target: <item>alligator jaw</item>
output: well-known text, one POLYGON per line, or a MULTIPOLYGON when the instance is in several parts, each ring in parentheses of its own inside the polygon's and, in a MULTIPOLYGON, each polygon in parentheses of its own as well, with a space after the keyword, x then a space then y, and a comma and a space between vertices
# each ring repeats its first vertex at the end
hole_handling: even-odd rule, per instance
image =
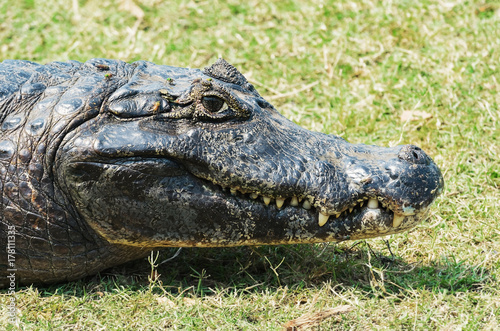
MULTIPOLYGON (((428 207, 416 212, 410 212, 406 215, 396 213, 388 208, 387 204, 379 202, 376 198, 365 197, 350 207, 346 208, 341 212, 332 214, 327 214, 323 212, 318 208, 312 206, 311 199, 303 199, 295 197, 283 199, 283 198, 274 199, 254 193, 242 192, 233 188, 231 189, 226 187, 222 189, 221 195, 226 199, 236 200, 240 203, 253 203, 269 210, 274 214, 278 214, 286 212, 291 215, 298 212, 302 213, 306 212, 310 217, 311 227, 315 227, 318 233, 330 233, 329 241, 339 241, 357 239, 363 239, 392 234, 405 231, 413 227, 421 221, 428 211, 428 207), (298 205, 294 205, 296 201, 300 201, 298 205)), ((311 237, 307 242, 318 242, 323 241, 311 237)), ((274 243, 290 243, 290 241, 280 241, 274 243)), ((290 222, 295 221, 291 217, 290 222)), ((283 224, 284 228, 289 225, 283 224)))
POLYGON ((195 176, 178 163, 162 158, 141 159, 133 158, 122 158, 111 163, 98 161, 73 163, 65 177, 70 179, 73 186, 69 188, 81 212, 95 230, 110 242, 134 246, 164 247, 169 246, 192 246, 203 247, 272 244, 309 243, 368 238, 402 232, 412 227, 421 220, 422 213, 400 217, 376 199, 368 197, 361 198, 349 204, 339 213, 326 214, 312 197, 295 196, 274 198, 236 188, 222 187, 207 180, 195 176), (101 214, 101 210, 111 210, 113 215, 101 214), (129 203, 135 209, 133 213, 127 210, 129 203), (99 192, 99 199, 92 198, 99 192))
MULTIPOLYGON (((339 212, 328 213, 319 208, 317 212, 318 226, 323 227, 331 219, 338 219, 342 217, 352 218, 355 212, 359 213, 362 208, 366 203, 366 210, 375 210, 382 208, 393 213, 392 226, 395 230, 401 225, 407 216, 413 216, 416 214, 413 210, 401 213, 391 210, 388 203, 379 203, 379 200, 385 200, 381 197, 366 197, 358 199, 339 212)), ((274 199, 255 192, 249 193, 248 191, 237 188, 229 188, 222 185, 217 185, 225 192, 229 192, 233 196, 237 196, 243 199, 250 199, 264 203, 267 206, 272 206, 273 200, 278 210, 288 206, 310 210, 314 204, 315 199, 312 197, 307 198, 294 196, 287 198, 280 197, 274 199)))
POLYGON ((355 201, 349 204, 339 212, 329 213, 323 212, 320 207, 314 207, 316 200, 312 197, 305 198, 298 196, 273 198, 254 192, 249 193, 248 190, 244 190, 237 187, 229 187, 221 185, 215 185, 217 190, 221 190, 226 199, 235 199, 241 201, 251 201, 278 212, 285 209, 306 210, 311 214, 311 219, 317 219, 316 223, 319 228, 328 228, 329 223, 332 228, 342 227, 342 224, 353 224, 353 226, 346 225, 347 230, 354 228, 359 225, 360 228, 367 227, 373 227, 370 229, 363 229, 360 234, 356 235, 354 230, 352 234, 337 236, 336 241, 348 239, 358 239, 374 237, 386 234, 393 234, 405 231, 421 221, 423 217, 427 214, 428 208, 424 208, 417 212, 412 210, 405 213, 398 213, 389 208, 389 204, 383 197, 370 197, 366 196, 355 201), (377 223, 379 224, 379 229, 372 226, 377 223))

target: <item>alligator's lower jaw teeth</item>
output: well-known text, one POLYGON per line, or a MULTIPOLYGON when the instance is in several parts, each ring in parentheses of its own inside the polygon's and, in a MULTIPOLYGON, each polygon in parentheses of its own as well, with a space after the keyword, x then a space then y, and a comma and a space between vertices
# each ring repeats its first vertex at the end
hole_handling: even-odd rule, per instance
POLYGON ((373 209, 379 208, 378 207, 379 204, 377 199, 371 199, 373 198, 369 199, 368 204, 368 208, 373 209))
POLYGON ((283 205, 285 200, 280 198, 277 198, 276 200, 276 204, 278 209, 282 209, 281 208, 283 205))
POLYGON ((394 214, 393 223, 393 227, 396 228, 400 226, 403 221, 405 217, 406 216, 402 215, 394 214))
POLYGON ((318 223, 321 228, 324 224, 325 225, 329 218, 329 215, 325 214, 324 214, 321 212, 319 212, 319 216, 318 221, 319 219, 318 223))

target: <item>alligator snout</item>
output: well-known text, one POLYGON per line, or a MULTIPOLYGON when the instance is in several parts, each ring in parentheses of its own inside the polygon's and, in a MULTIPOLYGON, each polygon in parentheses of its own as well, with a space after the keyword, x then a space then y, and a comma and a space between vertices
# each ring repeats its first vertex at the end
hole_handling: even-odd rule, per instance
MULTIPOLYGON (((319 156, 313 171, 322 175, 317 175, 319 188, 317 192, 319 198, 316 207, 320 210, 318 226, 323 227, 333 215, 336 220, 336 226, 341 228, 343 223, 351 223, 353 218, 359 223, 350 227, 366 228, 371 227, 373 232, 380 231, 387 231, 393 233, 412 226, 420 221, 426 213, 430 204, 442 190, 443 180, 441 173, 430 157, 419 147, 412 145, 406 145, 389 148, 359 144, 355 145, 335 140, 331 147, 319 156), (380 222, 374 225, 373 220, 377 218, 380 222), (356 209, 358 214, 363 216, 355 216, 356 209)), ((360 233, 359 237, 366 236, 360 233)))

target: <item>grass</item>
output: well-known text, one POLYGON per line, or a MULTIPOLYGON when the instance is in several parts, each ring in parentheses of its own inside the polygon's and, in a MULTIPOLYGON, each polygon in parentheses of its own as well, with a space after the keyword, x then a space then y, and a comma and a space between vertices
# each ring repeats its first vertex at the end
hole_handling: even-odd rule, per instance
MULTIPOLYGON (((186 67, 205 67, 221 55, 239 68, 284 115, 308 129, 338 134, 352 142, 382 145, 415 144, 427 151, 443 170, 446 186, 444 194, 436 201, 429 219, 412 231, 388 238, 394 258, 381 239, 337 244, 221 249, 183 249, 177 258, 153 269, 147 261, 134 262, 77 282, 47 287, 19 288, 16 294, 19 326, 8 325, 6 305, 11 296, 0 291, 0 325, 9 330, 114 330, 123 329, 146 330, 172 329, 193 330, 280 330, 287 322, 301 316, 344 305, 352 306, 353 310, 324 319, 317 329, 388 329, 491 330, 500 329, 500 212, 499 110, 500 100, 500 5, 494 1, 270 1, 174 1, 144 0, 126 8, 126 1, 94 0, 78 1, 76 8, 63 0, 0 2, 0 58, 26 59, 44 63, 57 60, 85 60, 95 57, 117 58, 128 61, 143 60, 186 67), (402 118, 404 110, 419 115, 409 120, 402 118), (306 89, 289 95, 285 94, 312 85, 306 89)), ((159 259, 169 258, 176 250, 166 250, 159 259)))

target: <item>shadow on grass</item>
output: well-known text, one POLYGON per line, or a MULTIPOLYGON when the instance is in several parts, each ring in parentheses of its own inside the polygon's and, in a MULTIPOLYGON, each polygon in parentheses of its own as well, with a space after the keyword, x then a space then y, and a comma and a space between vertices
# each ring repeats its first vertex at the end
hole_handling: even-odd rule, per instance
MULTIPOLYGON (((42 296, 49 296, 59 292, 76 296, 97 292, 113 291, 118 288, 132 291, 148 289, 162 293, 166 291, 174 295, 185 294, 200 296, 210 295, 221 289, 230 289, 242 292, 258 292, 265 289, 273 291, 285 286, 291 290, 298 290, 319 287, 326 282, 337 284, 342 288, 352 287, 364 292, 367 296, 397 295, 406 290, 425 289, 435 292, 444 292, 451 293, 481 290, 487 284, 495 281, 487 269, 448 257, 426 266, 409 264, 396 257, 386 256, 380 251, 372 251, 364 241, 353 245, 293 245, 205 249, 195 248, 184 248, 177 257, 155 268, 145 259, 128 263, 105 271, 98 275, 75 282, 38 288, 42 296)), ((156 264, 171 257, 178 249, 168 249, 159 254, 156 264)))

